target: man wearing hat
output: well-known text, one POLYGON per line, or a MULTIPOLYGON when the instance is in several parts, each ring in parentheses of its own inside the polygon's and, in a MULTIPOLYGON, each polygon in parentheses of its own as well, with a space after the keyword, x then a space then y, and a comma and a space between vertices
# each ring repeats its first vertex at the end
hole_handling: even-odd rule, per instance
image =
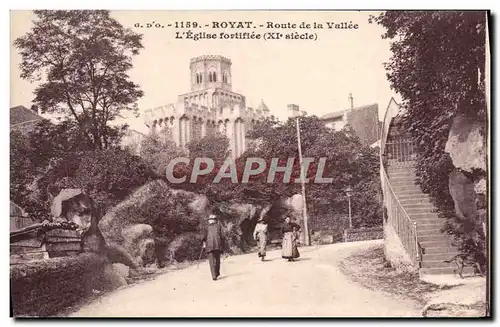
POLYGON ((217 280, 220 274, 220 258, 222 253, 224 249, 225 241, 223 234, 221 225, 217 221, 217 217, 211 213, 208 218, 208 225, 205 230, 203 236, 203 248, 206 250, 208 257, 211 273, 213 280, 217 280))

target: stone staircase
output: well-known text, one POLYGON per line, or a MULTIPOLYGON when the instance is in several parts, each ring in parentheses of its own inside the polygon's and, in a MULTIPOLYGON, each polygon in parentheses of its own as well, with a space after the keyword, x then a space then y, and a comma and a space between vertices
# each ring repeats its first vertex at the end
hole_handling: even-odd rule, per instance
MULTIPOLYGON (((399 201, 409 216, 411 220, 417 223, 417 235, 418 241, 422 250, 422 256, 420 264, 420 274, 454 274, 457 270, 457 266, 454 262, 449 263, 444 261, 451 260, 458 252, 457 248, 452 245, 452 236, 442 233, 441 229, 445 220, 439 217, 434 211, 435 207, 430 201, 429 196, 423 193, 415 181, 416 177, 414 169, 409 165, 402 167, 398 167, 389 163, 387 169, 387 173, 392 187, 399 201)), ((468 268, 463 271, 467 272, 468 268)))

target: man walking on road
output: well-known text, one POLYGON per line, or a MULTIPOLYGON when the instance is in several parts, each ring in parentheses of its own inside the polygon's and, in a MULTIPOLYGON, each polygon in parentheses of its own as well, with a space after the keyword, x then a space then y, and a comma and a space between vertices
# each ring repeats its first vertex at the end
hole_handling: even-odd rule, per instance
POLYGON ((207 253, 212 277, 215 282, 220 275, 220 257, 223 252, 225 244, 225 238, 224 238, 221 225, 218 223, 215 215, 211 214, 208 218, 208 225, 205 230, 203 236, 203 247, 207 253))

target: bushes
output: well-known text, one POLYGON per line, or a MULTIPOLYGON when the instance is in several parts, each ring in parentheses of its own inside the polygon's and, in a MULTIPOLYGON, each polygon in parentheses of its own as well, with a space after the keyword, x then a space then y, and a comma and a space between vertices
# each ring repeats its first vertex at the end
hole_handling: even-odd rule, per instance
POLYGON ((103 284, 105 259, 94 254, 82 254, 74 257, 63 257, 14 265, 10 269, 11 293, 14 316, 47 316, 52 315, 80 300, 91 293, 93 289, 99 289, 103 284))

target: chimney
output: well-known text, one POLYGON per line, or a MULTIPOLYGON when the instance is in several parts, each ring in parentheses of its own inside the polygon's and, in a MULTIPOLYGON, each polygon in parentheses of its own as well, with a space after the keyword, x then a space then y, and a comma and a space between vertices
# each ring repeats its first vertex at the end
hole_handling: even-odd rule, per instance
POLYGON ((353 100, 352 93, 349 93, 349 99, 348 97, 349 101, 350 109, 353 109, 354 108, 353 104, 353 100))
POLYGON ((300 116, 299 106, 294 104, 288 104, 287 107, 289 112, 289 116, 294 117, 300 116))
POLYGON ((38 107, 39 106, 33 105, 32 104, 31 109, 32 111, 37 114, 40 115, 41 113, 38 107))

